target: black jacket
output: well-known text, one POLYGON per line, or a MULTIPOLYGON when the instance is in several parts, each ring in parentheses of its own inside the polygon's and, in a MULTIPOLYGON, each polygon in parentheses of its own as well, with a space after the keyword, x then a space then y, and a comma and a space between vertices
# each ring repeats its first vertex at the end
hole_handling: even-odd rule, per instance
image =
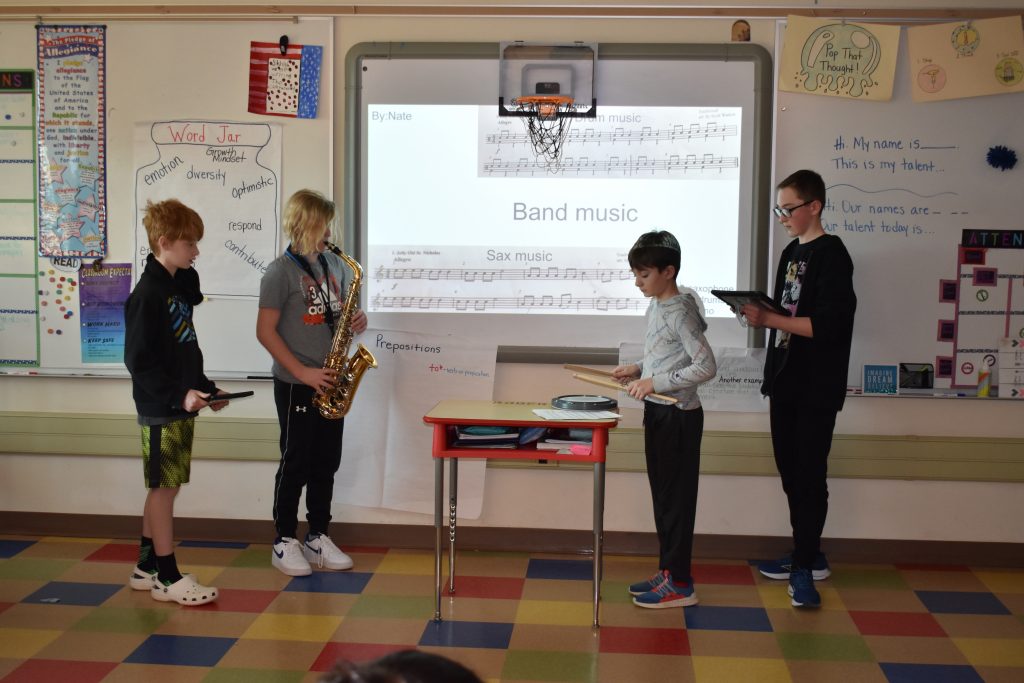
POLYGON ((126 337, 124 359, 132 379, 133 396, 139 416, 154 418, 184 418, 190 414, 181 406, 189 389, 197 389, 205 393, 215 391, 215 385, 204 374, 202 357, 192 320, 192 309, 202 301, 198 275, 194 268, 179 269, 173 277, 151 253, 147 258, 145 270, 125 304, 126 337))
MULTIPOLYGON (((771 330, 765 365, 762 393, 769 396, 803 397, 824 408, 840 410, 845 400, 854 318, 857 301, 853 286, 853 262, 840 238, 826 233, 803 246, 807 266, 801 282, 801 289, 795 315, 811 317, 814 335, 813 339, 791 334, 788 348, 776 348, 777 330, 771 330)), ((800 243, 795 238, 781 254, 775 281, 774 300, 781 305, 787 266, 800 243)))

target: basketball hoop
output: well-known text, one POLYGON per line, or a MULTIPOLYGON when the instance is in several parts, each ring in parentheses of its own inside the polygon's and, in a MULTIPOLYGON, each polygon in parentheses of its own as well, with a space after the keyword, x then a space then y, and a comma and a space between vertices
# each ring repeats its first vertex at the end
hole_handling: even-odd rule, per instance
POLYGON ((573 97, 562 95, 529 95, 518 97, 512 100, 512 112, 523 117, 529 138, 537 156, 545 161, 549 167, 557 165, 561 157, 563 144, 571 126, 573 115, 576 111, 573 97))

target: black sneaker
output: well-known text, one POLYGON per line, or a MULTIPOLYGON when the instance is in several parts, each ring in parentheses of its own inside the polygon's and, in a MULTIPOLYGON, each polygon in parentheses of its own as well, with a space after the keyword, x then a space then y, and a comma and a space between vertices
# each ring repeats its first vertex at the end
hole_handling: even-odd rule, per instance
POLYGON ((798 568, 793 570, 790 575, 788 592, 791 597, 791 604, 796 607, 813 608, 819 608, 821 605, 821 598, 819 593, 814 586, 814 582, 811 570, 798 568))

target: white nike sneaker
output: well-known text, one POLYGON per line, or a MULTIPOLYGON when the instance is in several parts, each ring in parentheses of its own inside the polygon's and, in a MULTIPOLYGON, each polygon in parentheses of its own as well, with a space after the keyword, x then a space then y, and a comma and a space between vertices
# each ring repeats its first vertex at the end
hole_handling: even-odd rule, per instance
POLYGON ((291 576, 307 576, 313 572, 309 562, 304 558, 302 545, 296 538, 283 537, 272 546, 272 565, 285 574, 291 576))
POLYGON ((353 567, 353 560, 333 543, 329 536, 322 534, 316 534, 307 537, 303 547, 303 555, 310 565, 331 570, 346 570, 353 567))

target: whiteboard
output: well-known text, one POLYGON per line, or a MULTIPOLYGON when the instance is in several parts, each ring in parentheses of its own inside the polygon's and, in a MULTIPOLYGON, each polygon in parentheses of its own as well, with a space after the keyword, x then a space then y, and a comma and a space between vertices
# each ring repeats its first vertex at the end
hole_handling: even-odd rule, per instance
MULTIPOLYGON (((108 228, 109 250, 105 263, 134 263, 134 248, 136 165, 133 148, 136 124, 172 120, 212 120, 277 126, 282 138, 281 173, 276 208, 297 189, 308 188, 332 195, 332 182, 333 21, 319 18, 277 21, 246 21, 232 22, 116 21, 107 25, 106 39, 108 228), (250 41, 275 42, 284 34, 292 44, 319 45, 325 49, 320 78, 319 112, 316 119, 296 119, 247 113, 250 41)), ((208 373, 211 377, 269 376, 270 357, 255 339, 256 299, 243 297, 211 297, 195 309, 195 322, 208 373)), ((126 375, 126 369, 119 363, 82 363, 81 334, 72 323, 59 335, 40 332, 39 373, 126 375)), ((6 26, 0 48, 0 62, 7 68, 36 69, 35 27, 27 23, 6 26)), ((69 274, 40 258, 37 271, 55 270, 65 277, 69 274)), ((217 275, 199 270, 203 283, 217 275)), ((265 223, 276 225, 278 217, 270 216, 265 223)), ((188 205, 189 196, 177 197, 188 205)))
MULTIPOLYGON (((957 259, 963 229, 988 230, 1021 229, 1021 190, 1024 186, 1024 164, 1004 173, 988 165, 985 155, 992 146, 1005 145, 1024 157, 1024 128, 1020 124, 1024 93, 917 104, 911 100, 907 71, 906 33, 904 29, 891 102, 871 102, 783 92, 777 93, 775 181, 800 168, 814 169, 825 177, 828 199, 822 218, 827 231, 842 238, 854 261, 854 284, 858 299, 848 385, 859 387, 864 363, 935 362, 945 358, 954 371, 952 378, 936 379, 936 387, 969 386, 980 363, 993 362, 997 337, 1007 335, 1006 325, 989 316, 975 314, 969 309, 980 296, 1005 305, 1013 285, 1019 310, 1021 279, 1006 277, 982 295, 972 286, 957 259), (959 303, 941 301, 941 282, 961 282, 959 303), (939 341, 940 321, 955 321, 957 341, 939 341)), ((988 256, 1004 275, 1024 275, 1024 250, 999 249, 988 256)), ((773 264, 788 240, 778 223, 773 230, 773 264)))
POLYGON ((500 46, 480 43, 355 45, 347 57, 347 148, 358 152, 347 156, 346 210, 359 257, 368 275, 366 308, 375 327, 465 335, 506 348, 616 350, 621 342, 641 338, 646 301, 635 290, 626 257, 630 246, 644 231, 670 229, 683 246, 679 286, 694 287, 703 302, 715 344, 746 346, 747 334, 709 290, 762 286, 767 245, 770 129, 770 57, 761 47, 749 45, 601 44, 594 79, 597 117, 575 121, 558 168, 534 173, 519 121, 496 122, 500 46), (694 161, 718 154, 735 162, 735 195, 724 195, 720 170, 660 174, 648 170, 619 174, 620 166, 636 169, 672 153, 674 143, 691 151, 694 161), (706 130, 685 116, 725 116, 728 109, 739 141, 735 152, 726 152, 722 132, 680 142, 660 136, 669 129, 706 130), (487 172, 499 156, 515 170, 487 172), (521 137, 522 148, 497 142, 521 137), (690 280, 703 269, 703 280, 690 280))

